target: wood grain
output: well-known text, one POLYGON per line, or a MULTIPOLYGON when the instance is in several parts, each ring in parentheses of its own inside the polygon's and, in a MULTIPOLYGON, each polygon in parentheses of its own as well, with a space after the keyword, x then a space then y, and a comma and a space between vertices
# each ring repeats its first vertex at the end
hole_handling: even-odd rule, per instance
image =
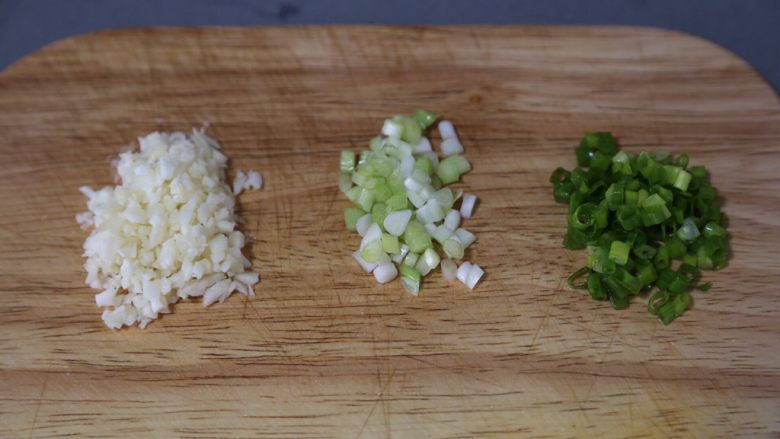
POLYGON ((0 74, 0 436, 5 437, 346 437, 447 438, 470 437, 777 437, 780 433, 780 265, 775 252, 780 239, 780 107, 777 96, 745 62, 706 41, 672 32, 638 28, 482 27, 348 27, 135 29, 97 33, 61 41, 27 57, 0 74), (138 136, 153 130, 187 130, 204 120, 232 158, 233 168, 263 170, 267 186, 240 198, 253 263, 263 274, 254 301, 235 297, 206 311, 196 302, 183 303, 146 329, 111 331, 103 327, 90 290, 83 284, 80 250, 84 235, 73 219, 86 205, 76 187, 112 183, 109 159, 138 136), (565 287, 564 278, 583 263, 584 254, 561 249, 566 209, 553 202, 546 176, 557 166, 573 166, 572 147, 587 130, 612 130, 627 149, 648 148, 690 152, 694 163, 707 165, 724 199, 732 233, 733 259, 724 271, 706 274, 715 284, 709 293, 695 295, 695 307, 667 328, 648 316, 642 299, 620 313, 565 287), (473 293, 433 275, 418 299, 405 294, 397 282, 379 287, 349 259, 358 239, 344 230, 340 212, 347 204, 336 188, 337 152, 344 147, 359 148, 378 130, 385 115, 426 107, 455 121, 475 168, 463 184, 482 198, 476 217, 467 224, 480 238, 467 254, 489 273, 473 293))

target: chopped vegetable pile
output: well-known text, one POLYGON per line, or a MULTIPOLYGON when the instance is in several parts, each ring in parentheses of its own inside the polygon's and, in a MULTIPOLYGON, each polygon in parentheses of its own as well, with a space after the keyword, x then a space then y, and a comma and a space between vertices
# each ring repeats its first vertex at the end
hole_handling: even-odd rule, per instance
POLYGON ((476 202, 476 196, 452 190, 444 186, 459 181, 460 177, 471 169, 469 161, 461 155, 464 151, 453 125, 446 120, 437 123, 442 139, 440 148, 444 157, 440 160, 424 132, 437 121, 437 115, 418 109, 412 116, 396 116, 384 122, 381 135, 370 140, 369 149, 361 152, 358 161, 354 152, 346 150, 341 152, 339 188, 356 205, 343 211, 347 230, 358 232, 362 238, 360 248, 352 255, 365 271, 373 273, 378 283, 388 283, 400 274, 404 288, 414 296, 419 293, 422 278, 440 265, 443 274, 448 281, 458 279, 472 290, 485 273, 477 264, 464 262, 458 267, 454 261, 462 259, 466 248, 476 240, 475 235, 460 226, 461 218, 471 218, 476 202), (453 207, 462 196, 459 211, 453 207))
POLYGON ((217 142, 200 130, 194 130, 190 136, 183 133, 152 133, 139 139, 139 151, 124 151, 114 165, 121 180, 118 185, 95 190, 85 186, 80 189, 88 198, 88 211, 77 215, 77 220, 85 229, 92 228, 92 232, 84 243, 85 268, 88 274, 86 281, 92 288, 104 290, 96 296, 96 305, 105 308, 101 317, 108 327, 115 328, 137 324, 143 328, 162 314, 170 312, 170 305, 189 297, 203 297, 203 306, 224 301, 235 291, 250 297, 254 296, 253 286, 259 281, 259 273, 251 271, 251 262, 241 253, 245 243, 245 235, 236 229, 235 195, 247 188, 259 189, 262 185, 262 177, 257 171, 239 172, 231 190, 224 179, 228 159, 221 151, 217 142))
POLYGON ((700 166, 688 167, 689 157, 684 154, 677 156, 662 152, 636 154, 618 150, 618 144, 610 132, 587 133, 576 150, 577 166, 572 172, 559 167, 551 174, 555 201, 569 204, 568 231, 564 239, 564 247, 571 249, 588 249, 587 265, 568 277, 572 287, 588 290, 593 299, 609 300, 616 309, 628 307, 630 297, 657 287, 649 300, 648 310, 665 324, 669 324, 689 307, 692 300, 690 292, 695 286, 702 291, 708 291, 710 284, 697 285, 701 270, 718 270, 726 265, 729 254, 725 218, 715 200, 717 190, 710 184, 706 169, 700 166))

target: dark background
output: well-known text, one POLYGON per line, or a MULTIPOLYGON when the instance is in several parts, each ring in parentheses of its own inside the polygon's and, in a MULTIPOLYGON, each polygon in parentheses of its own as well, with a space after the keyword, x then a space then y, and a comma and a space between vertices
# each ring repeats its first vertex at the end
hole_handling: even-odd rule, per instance
POLYGON ((60 38, 108 28, 150 26, 234 25, 239 26, 317 24, 609 24, 653 26, 678 30, 707 38, 733 51, 753 65, 776 89, 780 86, 780 0, 547 0, 525 1, 495 0, 287 0, 268 1, 225 0, 0 0, 0 69, 32 51, 60 38))

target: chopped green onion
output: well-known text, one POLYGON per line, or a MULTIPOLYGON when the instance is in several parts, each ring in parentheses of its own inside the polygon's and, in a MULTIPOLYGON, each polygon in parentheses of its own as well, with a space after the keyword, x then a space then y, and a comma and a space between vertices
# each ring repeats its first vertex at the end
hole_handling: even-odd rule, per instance
POLYGON ((625 265, 628 261, 630 249, 631 247, 627 244, 623 242, 619 241, 613 241, 611 245, 608 257, 613 261, 619 265, 625 265))
MULTIPOLYGON (((587 248, 587 265, 570 276, 569 283, 574 288, 587 289, 593 299, 609 301, 615 309, 626 308, 633 296, 656 287, 658 291, 649 298, 648 311, 667 324, 683 313, 691 304, 690 291, 696 287, 701 269, 719 269, 726 265, 729 253, 728 238, 724 224, 725 218, 715 200, 717 192, 710 182, 706 170, 699 166, 688 167, 690 159, 687 155, 674 156, 665 152, 651 153, 644 151, 635 154, 618 150, 617 142, 610 133, 588 133, 575 150, 578 167, 570 171, 562 168, 555 169, 550 177, 555 201, 568 204, 568 230, 564 238, 564 246, 570 249, 587 248)), ((700 289, 707 290, 710 284, 704 284, 700 289)))

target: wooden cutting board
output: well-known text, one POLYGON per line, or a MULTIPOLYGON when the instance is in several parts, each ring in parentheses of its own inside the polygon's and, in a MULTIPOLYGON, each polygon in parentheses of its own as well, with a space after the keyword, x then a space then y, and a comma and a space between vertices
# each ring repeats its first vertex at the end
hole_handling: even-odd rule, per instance
POLYGON ((137 29, 95 33, 61 41, 24 58, 0 75, 0 437, 348 437, 777 437, 780 433, 780 265, 776 254, 780 236, 780 105, 774 92, 742 59, 706 41, 677 33, 643 28, 473 27, 338 27, 137 29), (188 130, 206 122, 232 160, 232 169, 261 169, 266 188, 239 197, 251 259, 262 275, 255 300, 236 296, 205 311, 199 302, 183 303, 147 328, 110 331, 103 326, 90 289, 83 284, 81 245, 85 236, 73 219, 86 205, 77 187, 113 183, 109 160, 138 136, 154 130, 188 130), (573 145, 588 130, 612 130, 626 147, 685 151, 711 171, 729 217, 734 256, 726 270, 705 274, 715 285, 708 293, 695 294, 695 307, 667 328, 647 314, 645 300, 636 300, 627 311, 617 311, 565 286, 565 277, 584 263, 584 254, 561 248, 566 208, 553 202, 547 179, 552 168, 574 165, 573 145), (489 273, 474 292, 431 275, 419 297, 408 296, 397 281, 380 287, 350 259, 359 239, 344 229, 341 211, 348 204, 336 187, 338 151, 362 148, 388 115, 410 111, 423 106, 455 122, 474 168, 462 185, 482 198, 475 217, 466 224, 480 236, 467 255, 489 273))

